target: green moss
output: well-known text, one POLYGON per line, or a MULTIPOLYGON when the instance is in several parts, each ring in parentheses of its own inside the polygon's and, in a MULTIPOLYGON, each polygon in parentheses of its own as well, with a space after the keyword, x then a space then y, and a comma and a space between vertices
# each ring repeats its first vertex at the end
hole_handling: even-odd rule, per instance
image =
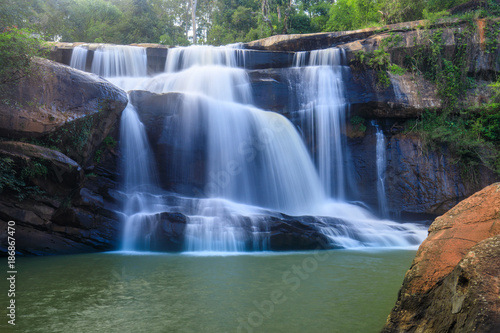
POLYGON ((367 128, 365 124, 366 123, 366 119, 360 116, 352 116, 349 120, 352 125, 359 131, 364 132, 368 129, 367 128))
POLYGON ((22 170, 21 175, 22 179, 29 179, 33 178, 46 177, 48 173, 48 170, 46 164, 45 166, 45 162, 37 159, 31 159, 22 170))
POLYGON ((94 156, 94 160, 96 163, 100 163, 102 159, 103 149, 101 148, 96 151, 94 156))
POLYGON ((117 143, 117 142, 113 137, 109 136, 108 136, 103 140, 103 144, 109 148, 113 148, 116 147, 117 143))

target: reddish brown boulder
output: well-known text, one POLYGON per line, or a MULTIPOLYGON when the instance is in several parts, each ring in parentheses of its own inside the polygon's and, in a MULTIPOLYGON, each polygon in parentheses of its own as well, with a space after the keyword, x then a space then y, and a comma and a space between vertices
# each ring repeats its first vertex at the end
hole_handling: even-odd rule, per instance
POLYGON ((411 268, 407 273, 405 278, 407 282, 405 292, 413 294, 426 292, 440 279, 448 275, 468 251, 473 246, 482 240, 500 234, 500 183, 496 183, 485 188, 457 205, 445 214, 437 218, 430 227, 428 237, 421 245, 414 260, 411 268))
POLYGON ((448 212, 434 221, 429 230, 429 235, 420 247, 410 269, 406 274, 397 302, 388 319, 382 332, 493 332, 500 327, 500 300, 499 296, 500 254, 500 182, 489 186, 460 203, 448 212))

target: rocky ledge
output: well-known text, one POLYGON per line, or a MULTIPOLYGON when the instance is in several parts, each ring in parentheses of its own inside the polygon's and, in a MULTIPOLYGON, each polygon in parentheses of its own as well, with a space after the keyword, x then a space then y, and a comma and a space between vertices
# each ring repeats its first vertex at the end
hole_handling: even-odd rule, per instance
POLYGON ((500 285, 498 277, 500 273, 500 183, 495 183, 460 203, 448 212, 434 221, 429 230, 429 235, 420 247, 410 269, 406 274, 395 306, 390 315, 382 332, 497 332, 500 325, 500 285))
MULTIPOLYGON (((7 221, 14 221, 16 230, 16 249, 19 254, 30 255, 78 253, 112 249, 119 236, 119 217, 116 212, 117 203, 112 196, 112 189, 117 188, 116 166, 118 161, 116 127, 118 119, 128 100, 125 92, 96 75, 87 73, 44 59, 35 59, 36 71, 19 82, 4 89, 0 101, 0 230, 7 230, 7 221)), ((0 255, 7 253, 7 235, 3 232, 0 236, 0 255)))

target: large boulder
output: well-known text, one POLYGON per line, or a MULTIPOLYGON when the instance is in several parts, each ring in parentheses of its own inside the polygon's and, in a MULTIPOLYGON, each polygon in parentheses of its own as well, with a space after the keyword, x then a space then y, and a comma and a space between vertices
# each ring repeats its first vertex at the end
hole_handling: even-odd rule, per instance
MULTIPOLYGON (((0 228, 7 228, 7 221, 14 221, 16 226, 16 251, 23 255, 40 255, 80 253, 113 250, 118 248, 121 234, 122 222, 121 210, 123 198, 119 191, 118 175, 117 168, 119 155, 115 151, 115 146, 100 147, 101 153, 100 162, 96 164, 91 173, 84 176, 81 168, 73 161, 61 153, 46 148, 18 142, 6 142, 0 144, 0 154, 11 158, 17 163, 37 161, 46 167, 48 174, 29 180, 44 192, 27 196, 22 201, 6 191, 0 193, 0 228)), ((0 236, 0 255, 5 254, 7 250, 7 239, 0 236)))
POLYGON ((203 187, 206 181, 205 177, 206 149, 206 140, 204 140, 203 129, 200 122, 200 130, 190 136, 190 147, 187 146, 182 134, 181 119, 184 94, 180 93, 169 93, 159 94, 136 90, 130 92, 131 103, 135 106, 138 115, 144 126, 156 163, 159 183, 162 188, 189 196, 199 196, 203 191, 203 187))
POLYGON ((83 171, 80 165, 65 155, 57 151, 47 148, 23 142, 0 142, 0 157, 8 157, 15 163, 11 167, 21 172, 16 172, 16 176, 20 178, 25 178, 25 182, 31 182, 47 193, 51 193, 64 194, 78 186, 83 177, 83 171))
POLYGON ((496 332, 500 324, 500 318, 498 293, 500 288, 498 278, 500 271, 500 182, 489 186, 460 203, 448 212, 435 220, 429 229, 429 235, 420 247, 410 269, 405 276, 396 305, 390 314, 383 332, 496 332))
POLYGON ((109 132, 127 103, 126 93, 98 76, 84 72, 44 59, 35 58, 34 62, 37 69, 33 74, 22 79, 17 85, 9 87, 0 102, 0 137, 36 139, 49 145, 56 146, 65 154, 80 164, 85 165, 89 162, 97 145, 99 145, 109 132))

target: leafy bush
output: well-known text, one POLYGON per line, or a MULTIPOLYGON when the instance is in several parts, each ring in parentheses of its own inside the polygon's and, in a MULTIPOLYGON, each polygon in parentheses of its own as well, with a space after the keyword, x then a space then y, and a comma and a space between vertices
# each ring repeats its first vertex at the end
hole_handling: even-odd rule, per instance
POLYGON ((401 67, 396 64, 393 64, 388 67, 388 68, 391 73, 397 75, 404 75, 406 73, 406 69, 401 67))
POLYGON ((33 57, 41 55, 40 47, 41 45, 41 41, 31 35, 30 31, 18 29, 14 27, 5 29, 0 35, 0 84, 7 84, 14 83, 23 77, 30 74, 33 70, 31 61, 33 57))

